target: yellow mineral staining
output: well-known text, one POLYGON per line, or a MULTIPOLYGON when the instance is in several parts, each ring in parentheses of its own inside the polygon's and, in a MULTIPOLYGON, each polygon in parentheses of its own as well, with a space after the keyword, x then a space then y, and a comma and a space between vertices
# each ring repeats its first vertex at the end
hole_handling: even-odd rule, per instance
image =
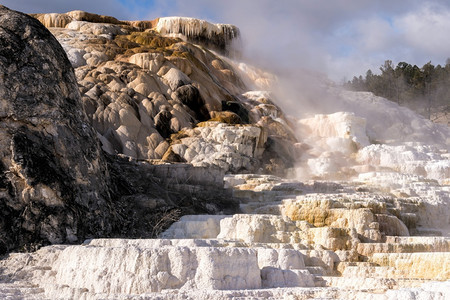
POLYGON ((354 229, 364 241, 381 241, 383 235, 409 235, 409 232, 403 222, 383 209, 383 205, 376 205, 371 202, 365 203, 363 201, 355 202, 357 201, 322 199, 315 199, 314 196, 309 197, 299 196, 294 200, 284 200, 281 210, 283 214, 293 220, 297 220, 306 221, 317 227, 350 228, 354 229))
POLYGON ((371 257, 370 261, 381 266, 394 267, 396 270, 396 276, 402 278, 428 279, 439 280, 450 280, 450 252, 429 252, 427 253, 376 253, 371 257))
POLYGON ((236 114, 232 112, 226 111, 216 112, 218 111, 215 111, 211 112, 211 114, 212 118, 208 121, 215 121, 223 123, 232 124, 241 124, 242 122, 241 118, 236 114))
POLYGON ((180 42, 180 39, 162 37, 160 35, 150 31, 146 31, 144 32, 134 32, 130 35, 125 37, 129 40, 144 46, 148 46, 151 48, 156 48, 154 49, 162 48, 166 48, 170 46, 175 43, 180 42))

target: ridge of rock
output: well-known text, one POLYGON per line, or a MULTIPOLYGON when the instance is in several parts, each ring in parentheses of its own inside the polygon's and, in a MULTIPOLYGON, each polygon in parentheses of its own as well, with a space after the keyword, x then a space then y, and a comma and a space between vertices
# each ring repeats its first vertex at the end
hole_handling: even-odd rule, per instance
POLYGON ((150 21, 120 21, 113 17, 101 15, 76 10, 65 13, 31 14, 48 28, 52 28, 56 27, 63 28, 72 28, 78 24, 78 26, 84 22, 105 24, 109 24, 121 27, 125 31, 142 31, 154 28, 159 34, 175 37, 180 37, 191 42, 200 44, 224 53, 228 53, 232 42, 240 37, 239 29, 235 26, 230 24, 214 24, 204 20, 194 18, 182 17, 168 17, 160 18, 150 21))

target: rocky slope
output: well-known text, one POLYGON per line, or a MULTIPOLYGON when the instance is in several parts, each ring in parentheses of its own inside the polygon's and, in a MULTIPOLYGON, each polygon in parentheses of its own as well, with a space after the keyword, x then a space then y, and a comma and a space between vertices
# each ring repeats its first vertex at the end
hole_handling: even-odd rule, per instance
MULTIPOLYGON (((328 107, 320 114, 302 117, 285 115, 268 92, 251 90, 265 88, 276 79, 271 75, 213 52, 210 48, 229 54, 238 32, 236 27, 187 18, 163 18, 153 21, 120 21, 114 18, 76 11, 65 14, 34 15, 52 32, 64 49, 75 71, 81 98, 74 92, 73 101, 80 109, 65 109, 66 102, 53 100, 55 92, 38 91, 42 97, 24 107, 35 113, 32 105, 62 105, 61 131, 79 127, 66 122, 76 114, 90 134, 89 143, 97 147, 95 159, 102 175, 88 169, 87 175, 74 175, 67 171, 69 178, 86 178, 82 182, 95 191, 104 190, 112 196, 99 198, 117 212, 117 219, 106 220, 104 211, 90 205, 79 216, 95 216, 122 229, 78 235, 77 241, 86 236, 122 237, 115 239, 88 239, 81 245, 52 245, 31 253, 11 253, 0 261, 0 296, 15 299, 246 299, 302 299, 325 298, 350 299, 449 299, 450 259, 450 162, 449 157, 450 129, 427 121, 408 110, 367 93, 349 93, 326 87, 333 100, 333 111, 328 107), (159 239, 127 239, 123 237, 153 237, 159 235, 159 239), (98 149, 95 132, 105 153, 98 149)), ((41 147, 45 150, 21 155, 30 161, 42 153, 50 153, 50 172, 54 173, 53 155, 58 163, 74 156, 86 161, 77 149, 78 138, 73 153, 46 150, 51 143, 35 140, 33 148, 41 147)), ((44 207, 52 206, 36 184, 23 171, 21 177, 9 182, 31 181, 32 203, 45 202, 44 207)), ((16 170, 11 139, 6 138, 4 179, 16 170)), ((5 118, 5 137, 16 128, 14 117, 5 118)), ((18 195, 2 200, 8 206, 25 201, 18 195)), ((23 18, 34 24, 29 18, 3 9, 8 19, 23 18)), ((57 195, 61 182, 44 184, 57 195)), ((75 90, 73 74, 67 69, 70 80, 60 80, 75 90)), ((44 136, 53 132, 40 127, 31 129, 44 136)), ((70 186, 88 202, 85 189, 70 186)), ((22 100, 7 93, 2 102, 22 100)), ((82 173, 83 164, 72 158, 69 166, 78 166, 82 173)), ((48 243, 72 242, 67 240, 40 239, 48 243)), ((61 49, 52 42, 61 55, 59 63, 66 61, 61 49)), ((1 186, 2 196, 14 190, 1 186)), ((54 136, 55 143, 65 145, 66 141, 54 136)), ((25 214, 28 210, 20 206, 16 211, 25 214)), ((11 85, 0 90, 11 94, 11 85)), ((58 210, 60 218, 69 212, 58 210)), ((83 226, 97 228, 87 221, 83 226)), ((52 74, 61 67, 51 67, 52 74)), ((39 231, 26 229, 36 235, 39 231)))
MULTIPOLYGON (((81 98, 76 77, 63 49, 51 33, 35 19, 1 7, 1 36, 0 68, 2 79, 0 86, 1 115, 0 206, 0 254, 16 249, 31 249, 45 244, 66 243, 79 243, 88 237, 111 236, 127 236, 152 237, 170 223, 170 218, 162 222, 163 216, 199 212, 210 213, 233 209, 233 198, 215 183, 223 171, 213 169, 196 171, 190 166, 177 166, 169 170, 164 166, 151 166, 147 163, 105 155, 101 149, 98 137, 104 141, 104 148, 111 144, 99 133, 117 128, 150 141, 155 134, 161 143, 163 139, 154 127, 146 127, 135 117, 133 107, 136 103, 129 97, 118 100, 125 108, 114 111, 110 115, 121 114, 123 118, 109 123, 110 118, 105 112, 105 118, 97 123, 85 115, 83 104, 89 114, 85 98, 81 98), (206 206, 212 194, 219 196, 216 202, 206 206), (144 127, 141 131, 148 135, 134 133, 140 129, 132 126, 144 127), (194 206, 189 197, 198 198, 194 206), (169 181, 177 177, 177 184, 169 181), (125 124, 115 127, 120 120, 125 124), (90 123, 96 123, 98 132, 90 123), (186 172, 196 179, 187 178, 186 172), (142 216, 136 221, 136 215, 142 216)), ((131 141, 125 140, 125 145, 129 145, 131 141)), ((147 121, 152 122, 147 114, 147 121)), ((135 153, 134 158, 141 158, 135 153)))
POLYGON ((91 23, 82 20, 96 20, 100 18, 81 18, 73 12, 63 15, 41 15, 37 16, 45 25, 65 28, 49 28, 65 49, 76 71, 84 108, 92 124, 99 134, 105 151, 111 154, 119 153, 139 159, 162 159, 173 162, 187 162, 197 166, 219 166, 226 171, 255 171, 260 168, 273 169, 280 173, 288 167, 293 167, 294 157, 277 152, 278 144, 291 145, 296 141, 282 112, 264 95, 245 94, 249 89, 227 59, 212 52, 204 47, 214 43, 225 49, 238 37, 238 30, 232 25, 216 25, 203 21, 186 18, 162 18, 155 22, 157 27, 143 31, 141 27, 120 24, 91 23), (175 38, 173 34, 186 40, 199 43, 195 44, 175 38), (67 20, 59 24, 60 19, 67 20))

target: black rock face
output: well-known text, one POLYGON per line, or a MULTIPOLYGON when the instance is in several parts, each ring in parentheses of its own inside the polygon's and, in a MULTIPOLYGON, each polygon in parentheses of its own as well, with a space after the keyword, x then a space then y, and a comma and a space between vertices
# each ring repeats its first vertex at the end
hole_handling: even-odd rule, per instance
POLYGON ((95 132, 87 121, 81 105, 81 101, 73 69, 62 47, 46 28, 36 19, 0 6, 0 253, 23 247, 37 246, 50 243, 81 242, 86 237, 107 235, 113 231, 117 216, 110 195, 110 180, 106 162, 99 147, 95 132))
POLYGON ((195 114, 196 119, 200 121, 205 121, 209 119, 209 113, 205 106, 205 103, 200 94, 199 90, 195 86, 188 84, 190 85, 184 85, 176 89, 174 93, 175 98, 179 100, 182 103, 189 107, 195 114))

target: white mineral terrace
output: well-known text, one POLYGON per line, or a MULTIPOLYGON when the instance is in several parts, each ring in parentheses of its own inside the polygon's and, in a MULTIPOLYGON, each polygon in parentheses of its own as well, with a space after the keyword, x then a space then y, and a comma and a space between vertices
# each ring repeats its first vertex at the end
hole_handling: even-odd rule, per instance
MULTIPOLYGON (((435 184, 426 186, 436 194, 443 191, 443 203, 436 203, 434 196, 406 197, 398 198, 391 193, 368 191, 373 187, 369 173, 361 177, 362 181, 344 182, 299 182, 266 175, 226 175, 225 186, 234 189, 235 196, 246 197, 240 207, 245 214, 184 216, 157 239, 150 240, 104 239, 89 240, 79 246, 47 246, 33 253, 15 253, 1 261, 0 294, 5 299, 229 299, 239 297, 243 299, 306 299, 321 298, 354 299, 450 299, 450 237, 440 230, 448 223, 448 210, 443 215, 438 207, 448 207, 448 191, 446 187, 435 184)), ((409 187, 411 194, 416 186, 418 194, 428 180, 415 178, 409 187)), ((404 178, 398 184, 405 185, 404 178)))
MULTIPOLYGON (((241 198, 241 214, 185 216, 154 240, 107 239, 89 240, 78 246, 57 245, 45 247, 33 253, 14 253, 0 261, 0 298, 13 299, 315 299, 450 299, 450 213, 449 158, 446 141, 439 140, 439 136, 447 136, 447 128, 434 126, 412 114, 410 122, 429 125, 414 132, 416 142, 404 141, 396 143, 370 144, 368 136, 379 138, 374 121, 349 112, 340 112, 329 115, 319 115, 299 121, 299 134, 307 137, 304 141, 312 146, 303 158, 304 164, 298 166, 323 180, 290 180, 268 175, 225 175, 224 186, 233 190, 234 195, 241 198), (328 181, 323 179, 346 166, 350 175, 340 181, 328 181), (433 130, 433 136, 425 135, 428 130, 433 130), (347 157, 345 162, 338 157, 347 157)), ((192 141, 180 143, 175 151, 193 163, 197 161, 219 166, 227 160, 228 166, 245 164, 243 157, 254 156, 252 142, 258 144, 259 128, 250 126, 237 128, 211 123, 208 127, 191 129, 199 144, 205 145, 200 152, 192 141)), ((386 117, 385 123, 400 130, 406 130, 394 124, 395 120, 386 117)), ((400 132, 392 131, 382 134, 387 140, 400 132)), ((262 93, 248 93, 247 98, 260 97, 262 93)), ((384 110, 386 103, 372 96, 384 110)), ((266 111, 267 115, 277 118, 276 112, 266 111)))
MULTIPOLYGON (((295 171, 296 179, 284 179, 267 175, 226 175, 223 182, 241 201, 239 214, 183 216, 156 240, 98 239, 85 241, 82 246, 52 245, 31 253, 13 253, 0 260, 0 299, 384 299, 450 299, 450 130, 448 126, 438 126, 407 109, 369 93, 333 92, 333 111, 292 120, 301 151, 295 171)), ((209 84, 197 69, 180 64, 178 68, 160 54, 138 53, 130 57, 129 63, 109 61, 105 54, 81 43, 86 38, 102 34, 108 36, 121 29, 114 25, 88 25, 74 20, 69 29, 54 30, 80 76, 83 67, 98 68, 110 81, 101 87, 117 92, 132 88, 142 95, 138 119, 130 107, 124 108, 112 102, 105 111, 99 110, 93 116, 105 133, 111 119, 125 155, 143 159, 160 159, 170 145, 157 132, 149 115, 156 118, 161 106, 171 111, 174 132, 184 129, 185 136, 172 146, 172 151, 193 165, 220 167, 224 172, 248 167, 258 156, 264 142, 262 119, 273 121, 287 132, 291 130, 274 105, 270 105, 270 94, 262 91, 249 91, 243 95, 256 122, 247 126, 234 126, 216 122, 205 122, 203 127, 190 128, 188 114, 170 98, 180 83, 200 82, 199 91, 210 110, 215 110, 222 97, 211 80, 209 84), (127 83, 119 81, 119 74, 139 74, 127 83)), ((176 17, 159 19, 157 30, 164 34, 211 37, 224 34, 226 38, 234 38, 235 28, 194 19, 176 17)), ((273 77, 236 63, 257 88, 269 85, 273 77)), ((85 94, 95 99, 99 88, 90 86, 85 94)), ((200 57, 208 53, 191 45, 190 49, 200 57)), ((67 24, 72 19, 58 19, 52 23, 67 24)), ((106 149, 108 145, 105 136, 99 135, 106 149)), ((211 68, 218 75, 230 74, 211 68)), ((213 56, 210 61, 219 66, 219 61, 213 56)), ((197 174, 199 178, 211 174, 197 174)))

